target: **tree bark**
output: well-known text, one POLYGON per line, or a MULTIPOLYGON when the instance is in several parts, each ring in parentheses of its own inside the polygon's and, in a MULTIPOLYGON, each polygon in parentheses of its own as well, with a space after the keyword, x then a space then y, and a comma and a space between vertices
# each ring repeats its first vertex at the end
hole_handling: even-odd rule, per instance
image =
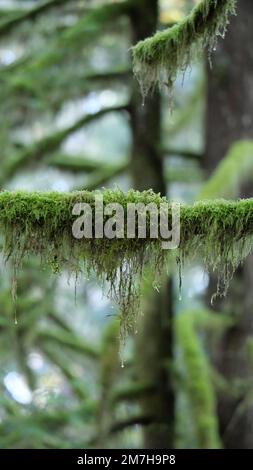
MULTIPOLYGON (((253 55, 252 51, 253 31, 253 2, 249 0, 238 1, 238 16, 232 19, 230 27, 225 39, 220 41, 217 50, 212 59, 213 68, 208 70, 206 137, 206 148, 204 165, 210 175, 228 150, 232 143, 243 138, 253 138, 253 55)), ((247 403, 247 388, 252 380, 252 367, 248 362, 245 351, 247 340, 253 333, 253 292, 252 257, 249 257, 242 268, 237 273, 231 285, 227 298, 217 303, 216 308, 230 313, 236 319, 236 324, 224 333, 214 354, 214 363, 218 371, 228 383, 228 392, 219 392, 218 397, 218 409, 221 437, 226 448, 239 448, 244 449, 253 447, 253 406, 247 403)), ((248 184, 241 188, 241 197, 252 197, 252 184, 248 184)), ((211 278, 210 285, 210 290, 215 291, 215 279, 211 278)))
POLYGON ((212 56, 212 68, 208 67, 207 106, 206 144, 205 166, 209 173, 213 171, 217 165, 224 156, 232 143, 236 140, 244 138, 253 138, 253 89, 252 85, 253 75, 253 54, 252 50, 253 30, 253 4, 251 0, 238 1, 237 13, 237 17, 232 17, 230 26, 224 40, 219 40, 217 49, 212 56))

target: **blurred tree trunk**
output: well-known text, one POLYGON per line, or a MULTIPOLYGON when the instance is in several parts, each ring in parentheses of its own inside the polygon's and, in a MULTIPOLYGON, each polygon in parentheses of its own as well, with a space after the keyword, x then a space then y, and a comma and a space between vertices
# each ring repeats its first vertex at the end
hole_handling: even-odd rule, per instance
MULTIPOLYGON (((224 41, 219 41, 219 46, 212 58, 213 66, 211 71, 208 67, 206 140, 205 168, 210 175, 234 141, 244 138, 253 139, 253 54, 252 50, 253 34, 253 0, 238 1, 238 17, 231 19, 231 25, 224 41)), ((225 448, 253 448, 253 404, 247 402, 249 388, 252 384, 252 366, 248 363, 245 351, 247 340, 253 333, 253 288, 252 257, 249 257, 242 268, 238 272, 231 284, 227 299, 217 302, 216 308, 234 315, 236 322, 235 326, 227 330, 222 337, 214 354, 214 362, 219 372, 225 379, 228 385, 228 391, 219 393, 218 402, 218 410, 221 435, 225 448)), ((247 184, 241 190, 241 197, 252 197, 252 184, 247 184)), ((211 279, 210 290, 215 291, 215 279, 211 279)))
MULTIPOLYGON (((144 416, 152 414, 152 424, 144 426, 144 448, 171 448, 174 444, 174 396, 169 369, 173 353, 172 312, 172 288, 171 281, 167 279, 159 294, 154 292, 151 285, 145 310, 136 339, 136 345, 138 368, 138 380, 148 384, 152 392, 143 396, 139 402, 144 416)), ((155 93, 151 96, 147 97, 143 106, 138 83, 134 79, 132 89, 131 112, 131 122, 133 143, 132 152, 131 168, 134 188, 141 190, 150 189, 165 195, 166 191, 162 157, 159 150, 161 129, 161 105, 159 93, 155 93)), ((158 1, 150 0, 136 0, 131 18, 134 43, 153 34, 157 28, 158 16, 158 1)))

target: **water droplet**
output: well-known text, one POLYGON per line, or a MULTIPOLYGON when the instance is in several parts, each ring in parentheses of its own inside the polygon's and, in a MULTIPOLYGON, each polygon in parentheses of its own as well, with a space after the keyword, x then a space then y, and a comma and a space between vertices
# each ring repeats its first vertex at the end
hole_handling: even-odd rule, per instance
POLYGON ((14 324, 17 325, 18 325, 17 313, 16 304, 14 306, 14 324))
POLYGON ((179 286, 179 301, 183 300, 182 299, 182 262, 180 258, 178 256, 177 260, 178 270, 179 286))
POLYGON ((123 361, 121 364, 121 368, 124 368, 125 367, 123 361))
POLYGON ((216 299, 217 295, 218 294, 213 294, 211 298, 211 301, 210 301, 212 308, 214 305, 214 303, 216 299))

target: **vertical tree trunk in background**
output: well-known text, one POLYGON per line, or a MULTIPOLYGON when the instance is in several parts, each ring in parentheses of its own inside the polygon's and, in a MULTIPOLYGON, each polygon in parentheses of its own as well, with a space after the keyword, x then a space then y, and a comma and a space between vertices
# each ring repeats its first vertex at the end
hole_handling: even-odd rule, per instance
MULTIPOLYGON (((140 190, 140 191, 151 188, 156 192, 166 193, 166 187, 163 172, 163 164, 161 155, 159 149, 160 144, 161 122, 161 108, 160 95, 157 93, 147 96, 144 104, 140 92, 140 87, 134 78, 132 87, 131 114, 132 138, 133 138, 131 166, 133 183, 134 187, 140 190)), ((132 18, 133 44, 153 34, 157 30, 158 14, 158 1, 154 0, 136 0, 136 5, 133 11, 132 18)))
MULTIPOLYGON (((160 293, 151 292, 141 323, 138 335, 136 335, 136 344, 139 380, 151 385, 152 393, 141 398, 140 403, 144 415, 155 414, 155 422, 144 428, 144 448, 171 448, 174 444, 174 397, 169 370, 169 365, 172 359, 173 352, 172 315, 172 290, 171 281, 167 280, 160 293)), ((138 84, 134 79, 132 89, 131 112, 131 124, 133 141, 131 167, 134 188, 141 190, 151 189, 164 195, 166 194, 166 186, 164 177, 162 157, 159 151, 161 127, 161 108, 160 97, 158 93, 146 98, 144 107, 138 84)), ((138 41, 154 33, 157 29, 158 15, 158 1, 152 0, 136 0, 131 18, 134 44, 138 41)))
MULTIPOLYGON (((253 53, 252 49, 253 37, 253 0, 238 1, 238 17, 231 19, 231 25, 224 41, 220 39, 218 48, 212 59, 213 67, 208 72, 207 105, 206 146, 205 167, 210 175, 225 154, 233 142, 239 139, 246 138, 253 139, 253 53)), ((247 362, 245 350, 247 339, 253 332, 253 284, 252 257, 249 257, 243 267, 239 270, 231 284, 227 298, 218 303, 217 309, 229 312, 237 319, 236 325, 224 334, 214 355, 214 361, 217 368, 229 385, 228 390, 232 390, 236 380, 243 385, 242 390, 238 395, 234 396, 230 393, 219 393, 218 402, 218 409, 221 435, 225 448, 253 448, 253 408, 252 403, 247 406, 245 399, 250 386, 244 382, 251 380, 252 386, 252 366, 247 362)), ((241 197, 252 197, 252 184, 241 188, 241 197)), ((214 280, 209 284, 213 289, 214 280)))
POLYGON ((217 51, 212 54, 212 69, 208 68, 207 109, 207 123, 206 134, 207 144, 205 165, 209 172, 213 171, 217 164, 224 156, 233 141, 244 138, 253 138, 253 52, 252 48, 253 32, 253 4, 252 0, 238 0, 237 16, 231 18, 231 24, 224 40, 220 39, 218 44, 217 51))

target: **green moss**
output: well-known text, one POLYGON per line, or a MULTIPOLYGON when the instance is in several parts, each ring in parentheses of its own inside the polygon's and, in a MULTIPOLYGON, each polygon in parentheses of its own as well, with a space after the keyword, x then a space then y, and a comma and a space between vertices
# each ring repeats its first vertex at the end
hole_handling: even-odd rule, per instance
MULTIPOLYGON (((145 264, 152 266, 153 276, 159 276, 166 263, 168 253, 162 247, 159 239, 124 238, 120 239, 95 238, 76 240, 72 234, 72 225, 77 217, 71 214, 75 202, 88 202, 94 210, 96 192, 83 191, 68 193, 46 192, 16 192, 2 191, 0 195, 0 229, 4 238, 3 251, 6 259, 11 259, 15 272, 22 264, 22 260, 28 255, 34 254, 39 256, 43 264, 49 264, 55 273, 65 269, 77 276, 83 272, 88 273, 93 270, 100 281, 109 287, 109 297, 118 304, 121 311, 121 332, 123 336, 134 328, 140 300, 140 291, 139 287, 145 264)), ((234 271, 252 249, 253 223, 253 199, 231 202, 222 200, 199 202, 191 206, 181 206, 181 242, 176 254, 180 267, 186 259, 197 255, 201 257, 206 267, 216 272, 218 276, 217 295, 224 295, 234 271)), ((103 191, 104 205, 114 202, 120 203, 126 209, 128 202, 149 204, 153 202, 158 206, 167 200, 150 191, 140 192, 131 190, 126 194, 118 189, 103 191)))
POLYGON ((208 50, 209 56, 216 47, 217 41, 217 36, 224 36, 229 20, 229 15, 235 13, 235 8, 236 0, 202 0, 193 10, 191 14, 182 21, 170 28, 163 31, 159 31, 155 35, 140 42, 132 48, 133 56, 133 64, 134 72, 140 84, 143 96, 145 97, 149 91, 155 88, 157 84, 165 83, 171 89, 178 71, 184 71, 194 57, 205 48, 208 50))
MULTIPOLYGON (((198 334, 197 328, 202 320, 202 314, 192 312, 185 312, 179 315, 176 322, 176 330, 180 349, 182 353, 185 370, 186 382, 194 425, 197 441, 198 448, 220 448, 221 445, 218 430, 218 424, 216 412, 215 394, 211 378, 211 373, 207 357, 205 353, 198 334)), ((206 321, 206 311, 203 314, 204 321, 206 321)))
POLYGON ((242 184, 248 181, 253 181, 253 141, 249 140, 241 140, 232 145, 232 146, 225 157, 221 161, 218 165, 213 174, 204 185, 199 195, 198 200, 211 199, 219 197, 228 198, 238 197, 242 184))
POLYGON ((222 200, 207 201, 195 203, 192 207, 182 207, 181 214, 181 235, 180 258, 181 262, 195 254, 199 254, 203 260, 206 267, 217 274, 218 280, 217 291, 214 297, 226 295, 230 281, 235 270, 252 250, 253 208, 252 199, 247 199, 234 202, 222 200))
MULTIPOLYGON (((131 239, 88 239, 76 240, 72 234, 72 225, 76 217, 71 214, 75 202, 88 202, 94 209, 95 203, 95 193, 84 191, 66 194, 53 192, 45 193, 10 192, 5 191, 0 194, 0 228, 4 236, 4 245, 3 249, 5 257, 12 260, 15 272, 22 264, 22 260, 26 256, 32 254, 38 255, 43 264, 49 264, 53 271, 57 273, 64 269, 77 276, 84 271, 88 276, 91 270, 95 272, 99 280, 104 284, 109 285, 109 297, 119 305, 121 312, 121 333, 123 337, 134 326, 136 314, 139 308, 139 282, 144 264, 149 259, 157 269, 163 255, 158 241, 131 239)), ((134 202, 138 200, 145 202, 153 201, 159 203, 160 199, 159 195, 148 192, 142 194, 131 191, 126 195, 120 191, 104 191, 104 205, 113 202, 119 202, 125 207, 128 202, 134 202)))

